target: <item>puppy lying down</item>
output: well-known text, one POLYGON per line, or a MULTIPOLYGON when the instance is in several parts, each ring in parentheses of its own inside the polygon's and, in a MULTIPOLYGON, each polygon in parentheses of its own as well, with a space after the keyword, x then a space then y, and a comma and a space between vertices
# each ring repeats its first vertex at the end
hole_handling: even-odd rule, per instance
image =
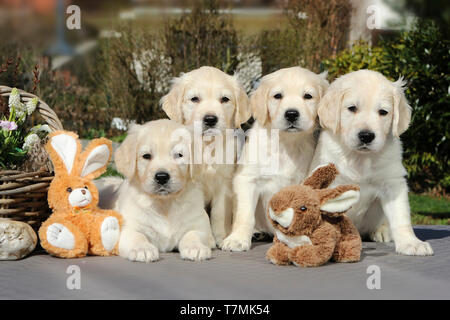
POLYGON ((189 132, 184 126, 173 121, 164 119, 149 122, 143 125, 135 125, 131 127, 125 140, 115 154, 115 161, 118 171, 124 175, 126 179, 114 178, 107 178, 98 181, 100 196, 100 206, 115 209, 123 215, 124 222, 119 245, 119 255, 132 261, 148 262, 158 260, 160 252, 167 252, 178 249, 182 258, 188 260, 199 261, 211 258, 211 248, 215 247, 215 242, 211 231, 209 219, 203 207, 203 192, 190 176, 190 156, 191 144, 189 132))

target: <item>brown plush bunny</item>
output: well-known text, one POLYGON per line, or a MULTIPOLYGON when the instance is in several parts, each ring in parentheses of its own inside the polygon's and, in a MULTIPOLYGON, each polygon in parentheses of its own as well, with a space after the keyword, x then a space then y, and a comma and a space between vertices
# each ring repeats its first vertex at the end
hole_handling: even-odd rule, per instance
POLYGON ((286 187, 273 196, 269 202, 268 217, 275 229, 274 243, 265 256, 276 265, 287 265, 293 263, 298 266, 307 267, 313 267, 323 265, 331 259, 337 262, 356 262, 360 260, 362 245, 361 239, 358 231, 351 221, 344 213, 359 200, 359 188, 354 185, 341 185, 331 189, 326 189, 334 180, 338 173, 334 163, 318 168, 300 185, 286 187))
POLYGON ((48 202, 53 211, 52 215, 41 226, 39 232, 42 247, 49 253, 55 256, 63 258, 71 258, 82 257, 88 254, 105 256, 117 254, 119 237, 122 218, 120 214, 111 210, 103 210, 97 207, 98 201, 98 192, 92 180, 105 172, 112 153, 112 144, 110 140, 103 138, 92 140, 85 150, 81 153, 81 145, 75 133, 64 131, 57 131, 50 134, 46 149, 54 165, 55 176, 50 185, 48 193, 48 202))

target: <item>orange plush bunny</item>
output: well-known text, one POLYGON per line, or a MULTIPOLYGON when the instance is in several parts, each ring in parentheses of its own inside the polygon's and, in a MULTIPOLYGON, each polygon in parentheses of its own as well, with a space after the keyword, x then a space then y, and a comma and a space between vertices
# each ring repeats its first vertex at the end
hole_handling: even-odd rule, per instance
POLYGON ((92 180, 104 173, 111 157, 112 151, 111 141, 105 138, 95 139, 88 145, 85 151, 81 153, 81 145, 75 133, 64 131, 58 131, 50 134, 46 149, 55 168, 55 176, 49 188, 48 195, 48 203, 54 212, 38 231, 42 247, 49 253, 57 257, 66 258, 84 257, 88 254, 105 256, 117 254, 118 243, 122 221, 120 214, 111 210, 102 210, 97 207, 98 201, 98 192, 92 180))

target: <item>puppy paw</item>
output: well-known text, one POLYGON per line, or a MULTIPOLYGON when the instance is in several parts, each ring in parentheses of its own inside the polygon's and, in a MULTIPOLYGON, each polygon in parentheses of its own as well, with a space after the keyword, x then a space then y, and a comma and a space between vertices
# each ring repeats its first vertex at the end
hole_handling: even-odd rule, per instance
POLYGON ((225 239, 224 240, 222 246, 222 250, 227 251, 233 251, 238 252, 247 251, 250 249, 251 245, 251 237, 247 238, 233 234, 232 234, 225 239))
POLYGON ((369 236, 370 239, 375 242, 383 242, 381 243, 391 242, 392 240, 390 229, 388 224, 382 224, 376 231, 371 233, 369 236))
POLYGON ((215 245, 219 248, 221 248, 223 244, 225 237, 226 236, 217 236, 213 239, 215 239, 215 245))
POLYGON ((402 255, 419 256, 428 256, 433 255, 433 250, 431 247, 429 243, 421 241, 417 239, 414 239, 414 240, 402 242, 396 244, 396 251, 397 253, 402 255))
POLYGON ((119 238, 120 234, 120 229, 118 220, 114 217, 108 217, 103 220, 101 227, 101 238, 103 247, 108 251, 111 251, 115 246, 119 238))
POLYGON ((63 225, 59 223, 52 223, 47 229, 46 236, 47 234, 47 240, 52 246, 68 250, 72 250, 75 245, 75 238, 73 234, 63 225))
POLYGON ((128 255, 128 260, 132 261, 150 263, 148 262, 153 262, 159 260, 159 252, 157 248, 153 245, 151 244, 146 244, 148 245, 143 245, 140 247, 135 248, 131 250, 130 251, 128 255))
POLYGON ((211 258, 212 252, 210 248, 204 245, 200 244, 194 244, 192 245, 186 246, 182 248, 180 248, 180 254, 182 259, 186 260, 197 261, 201 261, 206 260, 211 258))

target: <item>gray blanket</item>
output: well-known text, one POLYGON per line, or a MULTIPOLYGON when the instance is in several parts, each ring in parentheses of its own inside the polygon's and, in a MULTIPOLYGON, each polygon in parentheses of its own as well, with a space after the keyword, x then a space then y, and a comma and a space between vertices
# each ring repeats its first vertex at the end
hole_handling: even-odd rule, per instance
POLYGON ((361 263, 343 264, 330 263, 322 267, 305 269, 293 266, 274 266, 265 260, 265 253, 271 244, 267 242, 255 242, 250 252, 238 253, 222 252, 218 250, 213 251, 213 259, 200 263, 182 261, 177 253, 162 254, 160 261, 148 264, 130 262, 119 257, 90 257, 68 260, 51 257, 41 251, 21 261, 0 261, 0 298, 5 299, 347 299, 351 298, 358 299, 450 299, 450 226, 419 226, 414 229, 419 238, 430 241, 435 253, 433 257, 411 257, 395 255, 393 243, 383 244, 367 242, 363 243, 363 255, 361 263))

